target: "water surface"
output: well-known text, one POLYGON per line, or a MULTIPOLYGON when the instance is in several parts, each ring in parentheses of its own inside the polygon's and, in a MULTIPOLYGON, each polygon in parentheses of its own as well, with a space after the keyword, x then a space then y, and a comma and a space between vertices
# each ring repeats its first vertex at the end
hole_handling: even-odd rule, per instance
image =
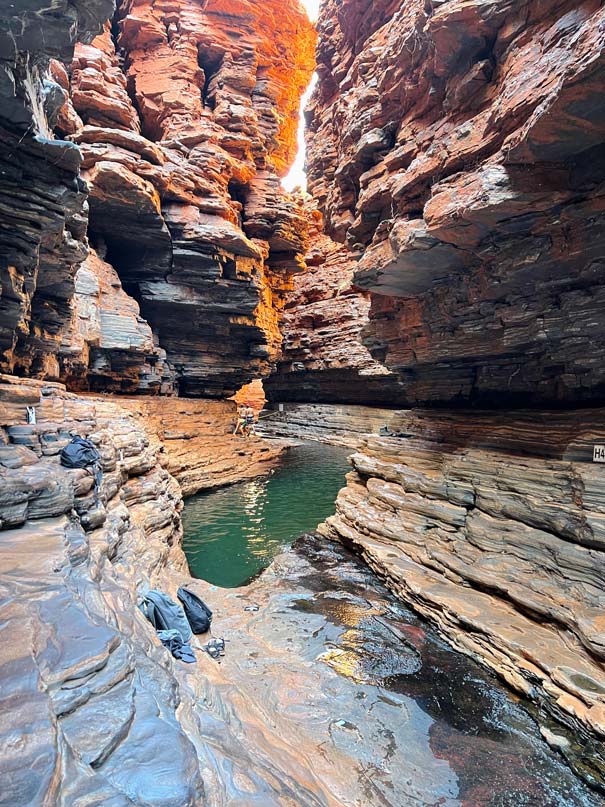
MULTIPOLYGON (((250 754, 260 767, 260 754, 268 754, 273 789, 247 795, 239 804, 273 807, 286 804, 301 807, 477 807, 602 807, 605 799, 580 781, 541 737, 535 707, 530 710, 490 673, 443 643, 436 633, 395 598, 369 568, 343 547, 312 534, 303 536, 248 586, 237 589, 207 588, 203 596, 214 611, 213 632, 226 638, 226 655, 215 672, 218 687, 203 702, 212 702, 218 715, 237 713, 243 737, 252 737, 250 754), (302 778, 299 766, 315 779, 302 778), (283 798, 287 783, 289 799, 283 798)), ((223 803, 235 803, 229 787, 223 803)), ((538 721, 550 725, 545 714, 538 721)), ((550 726, 560 736, 561 728, 550 726)))
POLYGON ((184 538, 183 546, 193 575, 223 587, 236 587, 244 584, 269 565, 277 554, 303 532, 313 529, 334 511, 334 502, 349 469, 347 459, 350 449, 322 444, 303 444, 288 451, 278 467, 269 476, 233 485, 219 490, 201 493, 187 500, 183 514, 184 538))
POLYGON ((213 781, 219 792, 209 800, 272 807, 286 803, 309 807, 332 804, 354 807, 599 807, 605 801, 580 781, 541 737, 536 710, 510 694, 492 675, 452 649, 392 595, 366 565, 345 548, 308 532, 334 511, 334 502, 347 470, 347 449, 308 444, 295 448, 271 476, 190 498, 184 510, 185 548, 193 574, 210 582, 201 593, 214 612, 213 633, 226 639, 226 655, 216 667, 205 667, 208 692, 199 702, 214 711, 209 721, 205 712, 198 714, 206 747, 214 749, 219 776, 213 781), (232 747, 225 753, 220 721, 235 712, 242 738, 253 737, 241 750, 243 770, 232 766, 232 747))

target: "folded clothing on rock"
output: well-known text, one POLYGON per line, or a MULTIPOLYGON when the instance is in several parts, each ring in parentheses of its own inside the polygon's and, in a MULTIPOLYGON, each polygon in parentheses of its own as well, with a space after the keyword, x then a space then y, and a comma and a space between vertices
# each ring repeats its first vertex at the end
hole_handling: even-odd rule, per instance
POLYGON ((142 612, 155 628, 159 639, 162 643, 172 654, 174 658, 189 663, 195 662, 196 658, 191 647, 188 642, 192 637, 192 632, 185 613, 181 607, 164 593, 156 590, 149 590, 139 607, 142 612))
POLYGON ((175 629, 170 630, 161 630, 157 631, 157 635, 162 643, 171 653, 177 659, 187 663, 192 663, 197 660, 190 645, 183 641, 179 631, 175 629))

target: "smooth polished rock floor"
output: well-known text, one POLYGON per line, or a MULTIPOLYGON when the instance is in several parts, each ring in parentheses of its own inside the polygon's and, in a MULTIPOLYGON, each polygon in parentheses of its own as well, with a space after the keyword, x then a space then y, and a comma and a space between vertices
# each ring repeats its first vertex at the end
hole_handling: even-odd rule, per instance
MULTIPOLYGON (((373 572, 345 549, 313 534, 304 536, 247 588, 223 589, 201 583, 196 587, 216 612, 212 634, 226 637, 226 655, 219 664, 199 652, 205 683, 197 711, 213 709, 247 747, 251 760, 280 749, 276 764, 281 787, 263 796, 251 785, 247 801, 241 775, 230 780, 205 778, 208 803, 223 803, 228 791, 237 804, 344 805, 354 807, 557 807, 602 805, 604 799, 579 780, 542 738, 537 724, 525 707, 492 676, 463 655, 451 650, 384 588, 373 572), (284 793, 284 772, 290 767, 290 795, 284 793)), ((199 671, 183 670, 182 674, 200 685, 199 671)))

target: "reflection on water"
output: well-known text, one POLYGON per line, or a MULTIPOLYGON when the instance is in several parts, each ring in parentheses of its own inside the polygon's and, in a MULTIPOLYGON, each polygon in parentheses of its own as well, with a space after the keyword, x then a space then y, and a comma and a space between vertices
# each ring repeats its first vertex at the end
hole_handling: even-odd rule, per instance
MULTIPOLYGON (((219 629, 228 639, 228 669, 236 676, 238 701, 261 707, 262 721, 286 748, 293 748, 297 760, 322 783, 321 797, 310 801, 296 793, 287 803, 302 805, 336 804, 351 807, 602 807, 605 801, 574 776, 542 738, 538 727, 517 697, 511 697, 493 676, 444 644, 432 630, 397 600, 361 561, 341 546, 313 534, 301 536, 290 550, 246 588, 208 591, 208 603, 214 608, 219 629)), ((282 801, 248 799, 245 804, 276 804, 282 801)), ((272 750, 276 747, 268 741, 254 745, 272 750)))
MULTIPOLYGON (((255 630, 266 641, 291 648, 293 667, 311 663, 312 676, 307 696, 313 699, 306 730, 316 733, 324 707, 329 738, 320 738, 324 749, 335 751, 344 767, 354 759, 364 793, 361 801, 345 801, 369 807, 588 807, 605 804, 602 798, 588 789, 543 741, 536 725, 516 697, 511 697, 494 677, 440 641, 431 630, 394 598, 363 564, 342 547, 312 536, 303 536, 292 552, 309 564, 307 568, 294 558, 289 564, 280 560, 279 573, 264 579, 271 596, 262 611, 250 617, 255 630), (317 670, 319 660, 339 676, 337 680, 317 670)), ((254 601, 262 601, 263 577, 250 588, 254 601)), ((306 690, 297 672, 297 689, 306 690)), ((305 721, 301 717, 301 747, 305 721)))
POLYGON ((183 515, 184 537, 183 545, 193 575, 224 587, 236 587, 245 583, 269 565, 276 554, 302 532, 312 529, 334 511, 334 502, 348 469, 346 458, 350 451, 343 448, 317 444, 305 444, 290 450, 279 467, 269 476, 192 497, 186 503, 183 515))

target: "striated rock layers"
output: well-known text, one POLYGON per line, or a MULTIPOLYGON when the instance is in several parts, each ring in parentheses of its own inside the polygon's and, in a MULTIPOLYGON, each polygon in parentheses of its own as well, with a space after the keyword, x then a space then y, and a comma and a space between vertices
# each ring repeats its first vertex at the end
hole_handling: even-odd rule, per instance
POLYGON ((369 351, 361 342, 362 330, 367 323, 370 304, 369 295, 356 289, 353 284, 353 275, 356 262, 347 249, 324 234, 322 217, 313 204, 306 203, 310 224, 310 247, 305 257, 307 271, 294 277, 293 288, 287 295, 281 323, 282 353, 275 372, 264 383, 269 399, 275 401, 323 402, 385 404, 396 402, 403 397, 403 386, 396 376, 372 358, 369 351))
POLYGON ((149 3, 126 0, 118 5, 114 36, 109 28, 89 46, 78 46, 69 73, 70 104, 63 108, 61 122, 65 136, 79 144, 83 154, 83 174, 90 188, 90 238, 118 274, 128 293, 135 297, 174 370, 179 391, 184 395, 215 396, 232 393, 246 380, 268 373, 280 345, 278 319, 283 291, 289 287, 292 273, 300 271, 306 242, 306 219, 300 203, 283 192, 278 181, 293 157, 299 99, 312 70, 314 31, 299 5, 208 2, 149 3))
MULTIPOLYGON (((256 439, 244 445, 228 436, 234 404, 213 402, 201 412, 201 402, 185 402, 177 409, 169 398, 115 400, 77 397, 58 385, 0 375, 0 583, 2 647, 2 753, 0 757, 1 803, 11 807, 141 804, 174 807, 203 803, 227 803, 245 781, 246 793, 264 804, 277 804, 276 790, 298 770, 296 761, 282 757, 286 772, 276 773, 277 752, 248 753, 242 742, 251 713, 233 726, 227 709, 213 713, 207 704, 217 702, 217 694, 197 664, 189 675, 171 659, 136 606, 147 589, 156 586, 174 593, 178 584, 197 585, 188 575, 186 561, 180 548, 182 488, 191 491, 231 481, 237 463, 267 463, 267 449, 256 439), (85 434, 99 447, 104 477, 97 492, 90 471, 62 469, 58 455, 73 433, 85 434), (163 434, 159 435, 155 423, 162 405, 163 434), (35 409, 36 423, 26 423, 27 407, 35 409), (198 448, 205 438, 205 453, 198 448)), ((317 804, 304 790, 300 785, 300 804, 317 804)))
POLYGON ((52 129, 65 98, 64 90, 48 74, 48 58, 70 59, 77 39, 88 41, 100 31, 103 22, 113 11, 113 0, 33 0, 24 4, 0 2, 0 370, 17 369, 21 372, 56 378, 60 372, 58 353, 62 330, 70 320, 76 268, 86 256, 86 188, 79 176, 80 152, 74 144, 53 138, 52 129))
MULTIPOLYGON (((362 336, 372 356, 398 376, 401 406, 433 405, 433 409, 404 410, 383 421, 390 429, 366 439, 352 458, 353 470, 323 531, 355 547, 406 601, 432 620, 455 646, 481 660, 577 733, 589 778, 602 782, 605 768, 600 746, 605 733, 605 653, 603 648, 602 593, 604 491, 602 466, 592 464, 592 444, 605 442, 604 412, 575 406, 603 403, 605 195, 605 120, 603 116, 605 10, 597 0, 578 2, 388 2, 325 0, 319 21, 318 84, 309 109, 309 187, 324 215, 328 235, 346 245, 356 263, 352 282, 370 294, 369 322, 362 336), (537 409, 510 411, 513 405, 537 409)), ((362 412, 342 407, 326 416, 321 406, 285 406, 272 427, 277 433, 322 431, 326 439, 345 439, 346 422, 373 422, 362 412)))
POLYGON ((346 243, 359 259, 354 282, 371 293, 370 325, 364 338, 374 357, 396 372, 405 384, 405 403, 556 404, 603 400, 605 377, 602 347, 605 343, 603 267, 604 233, 605 128, 601 101, 604 84, 605 11, 598 0, 544 2, 485 0, 477 2, 378 2, 325 0, 319 22, 318 71, 320 79, 309 112, 309 187, 324 213, 329 234, 346 243))
POLYGON ((596 807, 600 802, 543 746, 535 721, 468 661, 449 651, 389 596, 367 568, 341 549, 309 535, 247 589, 220 589, 189 578, 179 544, 181 492, 167 465, 178 475, 186 470, 172 444, 189 437, 192 421, 219 446, 234 404, 212 403, 202 420, 198 403, 157 397, 105 399, 68 393, 62 385, 1 376, 0 384, 0 633, 2 640, 1 805, 8 807, 198 807, 202 805, 261 805, 265 807, 337 807, 359 805, 400 807, 402 798, 424 803, 483 804, 486 788, 504 804, 525 803, 596 807), (221 664, 204 654, 194 638, 195 665, 173 660, 136 606, 150 586, 173 595, 182 583, 200 594, 214 610, 213 629, 229 641, 221 664), (96 497, 88 471, 62 469, 57 456, 71 430, 90 436, 102 453, 103 480, 96 497), (162 405, 165 432, 157 434, 155 420, 162 405), (36 410, 36 424, 25 423, 28 405, 36 410), (369 788, 368 771, 377 771, 369 788))
POLYGON ((300 440, 306 440, 346 446, 360 451, 368 434, 389 430, 394 423, 398 422, 400 415, 399 410, 358 405, 335 405, 320 403, 308 403, 286 402, 275 408, 261 421, 258 431, 264 436, 300 440))
POLYGON ((294 154, 299 99, 312 71, 315 33, 300 5, 208 2, 202 5, 194 0, 160 3, 123 0, 100 36, 93 38, 113 9, 112 2, 99 0, 85 11, 76 3, 43 15, 44 5, 18 15, 13 4, 5 10, 9 29, 0 43, 0 58, 7 58, 6 102, 0 114, 5 162, 0 180, 3 213, 0 248, 3 310, 0 337, 0 369, 38 378, 65 380, 73 389, 152 392, 218 397, 235 392, 244 381, 269 373, 280 345, 278 322, 283 293, 291 284, 291 275, 304 267, 307 221, 299 201, 284 193, 279 182, 294 154), (83 266, 88 253, 87 235, 95 250, 83 266), (81 40, 67 69, 77 36, 81 40))
POLYGON ((543 711, 572 728, 581 754, 580 770, 602 784, 605 767, 601 744, 605 734, 605 622, 603 617, 605 580, 605 492, 602 466, 592 464, 592 443, 605 441, 605 415, 597 409, 569 413, 544 412, 437 414, 419 410, 403 411, 389 421, 392 437, 369 436, 351 459, 354 468, 338 498, 336 515, 328 519, 321 531, 355 547, 406 601, 435 624, 455 647, 489 665, 514 688, 539 702, 543 711))

